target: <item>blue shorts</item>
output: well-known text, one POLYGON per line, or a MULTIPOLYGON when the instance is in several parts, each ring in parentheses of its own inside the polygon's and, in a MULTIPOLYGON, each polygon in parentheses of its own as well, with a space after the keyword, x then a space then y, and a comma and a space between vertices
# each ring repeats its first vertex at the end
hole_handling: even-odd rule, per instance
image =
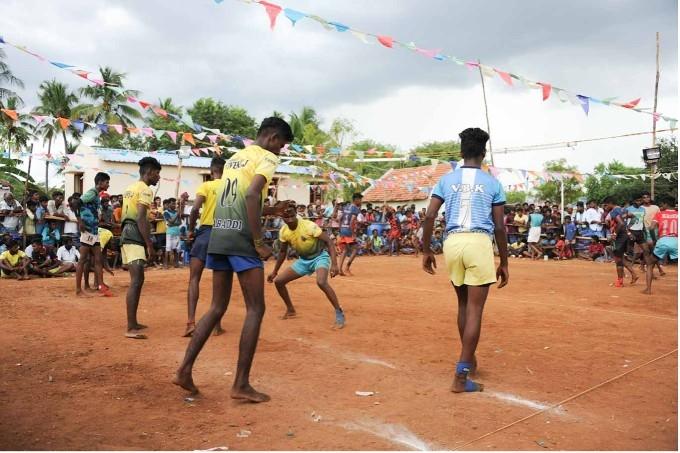
POLYGON ((311 275, 321 268, 329 269, 331 264, 330 257, 327 251, 323 250, 319 255, 311 259, 298 258, 292 265, 291 269, 297 274, 302 276, 311 275))
POLYGON ((653 253, 659 260, 663 260, 668 256, 670 260, 678 260, 678 238, 676 237, 665 236, 658 239, 654 248, 653 253))
POLYGON ((190 251, 190 257, 197 258, 205 263, 207 258, 207 253, 211 230, 213 226, 201 226, 196 233, 194 239, 193 244, 190 251))
POLYGON ((206 261, 206 268, 216 271, 231 271, 239 273, 256 268, 263 268, 263 261, 258 257, 251 257, 231 255, 208 254, 206 261))

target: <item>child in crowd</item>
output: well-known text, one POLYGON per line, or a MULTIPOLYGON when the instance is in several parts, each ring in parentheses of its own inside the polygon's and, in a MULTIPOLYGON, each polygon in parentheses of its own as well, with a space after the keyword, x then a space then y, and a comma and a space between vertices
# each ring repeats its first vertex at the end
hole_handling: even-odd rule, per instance
POLYGON ((370 244, 370 251, 372 255, 379 255, 383 253, 384 249, 384 242, 382 237, 378 233, 377 229, 373 229, 370 244))
POLYGON ((567 215, 564 220, 563 231, 566 246, 569 250, 570 255, 573 257, 575 254, 575 249, 577 229, 576 224, 572 222, 572 217, 567 215))
POLYGON ((430 244, 430 250, 435 254, 441 254, 443 249, 443 245, 442 232, 441 230, 436 230, 430 244))
POLYGON ((581 257, 582 259, 594 261, 604 261, 606 258, 606 253, 604 244, 603 244, 596 235, 591 238, 591 244, 589 245, 587 253, 583 254, 581 257))
POLYGON ((166 252, 164 262, 165 269, 168 269, 168 261, 170 256, 172 255, 175 268, 179 267, 179 256, 180 234, 181 217, 177 210, 177 200, 171 197, 168 201, 168 206, 163 215, 166 226, 166 252))
POLYGON ((42 194, 39 199, 39 204, 36 209, 35 214, 35 222, 36 234, 42 237, 43 230, 46 226, 45 216, 48 212, 47 209, 47 205, 49 201, 48 197, 42 194))
POLYGON ((30 260, 23 251, 19 250, 19 243, 11 239, 6 245, 8 249, 0 254, 0 277, 6 277, 15 278, 18 280, 29 280, 28 269, 30 262, 30 260))
POLYGON ((567 242, 564 235, 560 235, 560 236, 555 245, 555 250, 557 253, 556 259, 561 260, 571 259, 573 256, 572 248, 570 246, 567 242))
POLYGON ((61 239, 61 235, 56 221, 50 221, 48 226, 43 229, 42 236, 42 242, 44 246, 53 248, 57 246, 57 245, 61 239))

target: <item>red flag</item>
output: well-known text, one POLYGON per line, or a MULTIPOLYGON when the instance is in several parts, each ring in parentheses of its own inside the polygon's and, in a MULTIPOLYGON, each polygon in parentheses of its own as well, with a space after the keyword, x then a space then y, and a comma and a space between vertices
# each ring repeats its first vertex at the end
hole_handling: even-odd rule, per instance
POLYGON ((1 111, 14 121, 16 121, 18 120, 18 116, 16 110, 4 109, 0 109, 0 111, 1 111))
POLYGON ((187 142, 193 145, 195 145, 195 142, 192 133, 188 132, 182 134, 182 140, 187 142))
POLYGON ((621 105, 622 107, 631 109, 637 106, 641 100, 641 98, 639 98, 634 100, 633 100, 625 104, 621 105))
POLYGON ((259 3, 264 6, 270 20, 270 28, 273 30, 275 26, 277 17, 281 13, 282 9, 279 5, 276 5, 263 0, 260 0, 259 3))
POLYGON ((150 103, 143 101, 142 102, 140 99, 139 104, 143 109, 147 109, 149 107, 150 103))
POLYGON ((393 47, 393 38, 389 36, 379 35, 378 34, 377 39, 382 45, 386 47, 391 48, 393 47))
POLYGON ((512 79, 509 73, 499 70, 494 68, 495 72, 497 72, 503 81, 505 81, 508 85, 513 86, 512 79))
POLYGON ((542 91, 543 101, 547 100, 550 96, 552 87, 551 88, 551 84, 539 82, 537 83, 542 86, 542 91))
POLYGON ((57 119, 61 127, 61 128, 65 130, 70 124, 71 122, 69 119, 65 118, 58 117, 57 119))

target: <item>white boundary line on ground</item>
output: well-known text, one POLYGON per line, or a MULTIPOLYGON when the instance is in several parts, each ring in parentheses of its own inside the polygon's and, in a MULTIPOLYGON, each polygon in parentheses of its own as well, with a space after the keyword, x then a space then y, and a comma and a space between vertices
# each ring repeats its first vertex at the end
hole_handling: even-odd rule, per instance
MULTIPOLYGON (((539 305, 552 308, 556 307, 569 308, 569 309, 597 311, 636 317, 644 317, 677 322, 678 318, 671 317, 625 312, 620 311, 603 309, 591 307, 574 306, 559 304, 548 304, 537 302, 511 300, 501 296, 501 298, 514 303, 539 305)), ((446 289, 442 288, 438 289, 424 288, 418 288, 418 290, 431 292, 432 293, 441 293, 447 291, 446 289)), ((402 290, 402 288, 396 286, 377 282, 371 282, 371 285, 375 285, 402 290)), ((455 294, 452 289, 448 292, 455 294)), ((499 298, 496 294, 494 297, 499 298)), ((343 281, 347 281, 344 278, 343 281)))
POLYGON ((646 366, 651 364, 675 353, 679 350, 676 348, 634 368, 613 377, 599 384, 593 386, 546 408, 534 412, 529 415, 501 427, 495 430, 485 434, 456 447, 454 450, 458 450, 470 445, 529 419, 546 412, 547 411, 556 408, 576 399, 609 383, 617 380, 646 366))

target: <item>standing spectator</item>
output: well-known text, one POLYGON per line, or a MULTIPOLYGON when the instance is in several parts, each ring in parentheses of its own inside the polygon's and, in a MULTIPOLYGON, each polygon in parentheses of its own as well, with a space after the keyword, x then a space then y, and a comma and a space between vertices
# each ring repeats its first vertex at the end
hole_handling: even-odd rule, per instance
POLYGON ((28 275, 28 267, 30 260, 23 251, 19 250, 19 245, 17 241, 13 240, 9 240, 7 244, 7 250, 0 254, 0 276, 14 278, 18 280, 27 280, 31 278, 28 275))
POLYGON ((572 221, 571 216, 566 216, 565 221, 563 227, 563 233, 565 237, 565 244, 568 249, 571 256, 574 256, 575 252, 576 235, 577 231, 576 225, 572 221))
POLYGON ((57 222, 52 220, 43 230, 42 235, 42 242, 44 246, 53 248, 57 246, 61 239, 61 235, 58 227, 57 222))
POLYGON ((400 227, 395 211, 390 209, 386 214, 386 219, 390 226, 388 237, 388 244, 389 254, 391 257, 394 253, 397 257, 399 254, 399 246, 401 235, 401 231, 400 227))
POLYGON ((540 258, 542 251, 538 246, 541 235, 541 226, 544 220, 540 210, 540 207, 536 206, 533 213, 529 214, 529 224, 530 226, 528 234, 528 246, 530 255, 533 260, 540 258))
POLYGON ((65 220, 63 231, 64 236, 69 236, 73 238, 73 242, 79 247, 80 246, 79 235, 80 230, 78 224, 78 219, 74 210, 79 202, 79 198, 72 196, 68 198, 68 204, 61 209, 65 220))
POLYGON ((518 228, 515 224, 515 217, 516 213, 515 208, 508 207, 504 220, 504 224, 506 229, 506 233, 508 237, 508 242, 512 243, 516 241, 516 236, 518 232, 518 228))
POLYGON ((179 212, 177 210, 177 205, 175 197, 168 199, 168 207, 163 213, 166 227, 166 252, 164 262, 165 269, 168 269, 168 261, 171 254, 172 254, 175 268, 179 267, 179 255, 180 231, 181 221, 179 212))
POLYGON ((42 231, 46 226, 45 215, 48 215, 47 207, 49 200, 47 196, 41 195, 39 198, 39 204, 36 209, 35 216, 36 234, 42 237, 42 231))
POLYGON ((33 238, 36 234, 36 215, 37 203, 29 199, 26 204, 26 207, 23 232, 27 238, 33 238))
POLYGON ((517 228, 517 233, 523 237, 528 232, 529 228, 529 216, 527 212, 526 208, 522 207, 517 209, 514 218, 514 224, 517 228))
POLYGON ((12 193, 10 192, 4 194, 4 199, 0 201, 0 217, 4 217, 2 224, 2 228, 5 232, 9 232, 11 235, 16 236, 22 223, 21 220, 24 215, 24 211, 22 207, 14 197, 12 193))
POLYGON ((576 210, 573 214, 572 219, 574 223, 577 228, 577 233, 582 235, 582 231, 588 228, 588 224, 585 220, 585 213, 584 206, 583 202, 578 201, 576 205, 576 210))

